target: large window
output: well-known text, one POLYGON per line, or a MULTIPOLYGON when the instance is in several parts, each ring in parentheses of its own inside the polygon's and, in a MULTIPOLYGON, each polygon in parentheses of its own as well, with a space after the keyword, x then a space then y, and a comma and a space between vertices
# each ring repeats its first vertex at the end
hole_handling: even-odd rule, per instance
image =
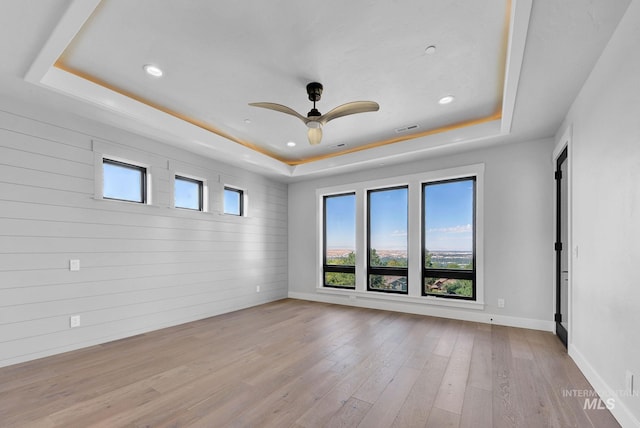
POLYGON ((372 291, 381 291, 407 294, 408 290, 408 277, 407 273, 408 259, 408 186, 381 189, 369 190, 367 206, 368 222, 368 275, 367 290, 372 291))
POLYGON ((324 196, 323 201, 324 237, 323 274, 324 286, 329 287, 354 289, 356 284, 355 266, 356 262, 355 244, 356 236, 356 218, 355 214, 356 202, 355 193, 324 196))
POLYGON ((243 216, 244 212, 243 191, 239 189, 224 186, 224 214, 234 215, 239 216, 243 216))
POLYGON ((344 183, 316 190, 318 214, 318 247, 317 284, 318 292, 332 294, 347 294, 352 301, 361 296, 372 299, 466 308, 478 308, 484 306, 484 259, 483 250, 484 164, 474 164, 434 171, 367 181, 344 183))
POLYGON ((176 175, 174 185, 174 207, 202 211, 203 209, 203 182, 199 180, 189 178, 176 175))
POLYGON ((470 177, 443 181, 423 183, 423 287, 422 294, 465 299, 475 299, 476 294, 475 241, 475 207, 476 181, 475 177, 470 177))
POLYGON ((146 203, 146 168, 126 163, 103 158, 103 198, 142 203, 146 203))

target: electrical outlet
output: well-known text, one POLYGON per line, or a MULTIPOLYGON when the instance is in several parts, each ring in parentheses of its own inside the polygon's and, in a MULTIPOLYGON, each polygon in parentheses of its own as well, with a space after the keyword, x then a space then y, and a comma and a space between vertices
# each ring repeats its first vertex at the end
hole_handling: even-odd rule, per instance
POLYGON ((71 259, 69 262, 69 270, 72 271, 79 271, 80 269, 80 260, 76 259, 71 259))
POLYGON ((259 293, 260 291, 260 285, 257 285, 256 288, 256 292, 259 293))
POLYGON ((499 298, 498 301, 498 308, 504 308, 505 306, 505 299, 501 298, 499 298))
POLYGON ((79 327, 81 324, 80 315, 72 315, 74 316, 70 316, 69 322, 70 324, 70 328, 72 328, 79 327))
POLYGON ((633 396, 634 392, 634 376, 632 372, 628 370, 627 369, 625 378, 626 382, 625 383, 627 392, 632 396, 633 396))

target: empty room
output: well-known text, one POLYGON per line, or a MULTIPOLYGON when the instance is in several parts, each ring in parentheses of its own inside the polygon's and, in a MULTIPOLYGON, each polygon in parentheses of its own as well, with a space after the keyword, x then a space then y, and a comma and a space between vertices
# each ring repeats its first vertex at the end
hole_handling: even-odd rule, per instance
POLYGON ((433 0, 321 2, 282 1, 60 0, 0 1, 0 361, 0 427, 640 427, 640 282, 637 278, 640 243, 640 0, 433 0))

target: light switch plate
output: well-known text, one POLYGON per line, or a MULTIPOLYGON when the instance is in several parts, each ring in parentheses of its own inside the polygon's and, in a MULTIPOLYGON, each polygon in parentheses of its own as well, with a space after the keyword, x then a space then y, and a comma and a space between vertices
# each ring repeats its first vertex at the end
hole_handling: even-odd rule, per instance
POLYGON ((70 271, 79 271, 80 269, 80 260, 76 259, 71 259, 69 262, 69 267, 70 271))

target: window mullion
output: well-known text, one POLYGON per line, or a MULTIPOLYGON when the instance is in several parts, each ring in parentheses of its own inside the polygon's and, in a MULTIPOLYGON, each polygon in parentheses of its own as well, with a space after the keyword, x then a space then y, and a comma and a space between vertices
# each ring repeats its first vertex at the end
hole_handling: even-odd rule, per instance
POLYGON ((364 189, 359 189, 356 193, 356 291, 366 292, 367 288, 367 245, 366 226, 367 222, 366 205, 366 193, 364 189))
POLYGON ((409 183, 408 204, 408 269, 407 273, 408 279, 408 296, 417 297, 421 295, 422 272, 421 271, 422 265, 421 260, 422 254, 421 247, 422 243, 421 234, 422 221, 421 220, 422 213, 421 206, 421 184, 417 181, 413 181, 409 183))

